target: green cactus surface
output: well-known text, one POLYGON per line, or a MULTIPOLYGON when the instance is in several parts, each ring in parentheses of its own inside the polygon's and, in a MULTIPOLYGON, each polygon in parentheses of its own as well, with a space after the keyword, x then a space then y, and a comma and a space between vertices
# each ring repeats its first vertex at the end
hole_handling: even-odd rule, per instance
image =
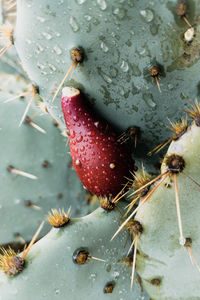
MULTIPOLYGON (((38 131, 29 124, 25 123, 19 128, 19 122, 24 112, 28 99, 17 99, 8 103, 4 103, 5 100, 15 96, 17 92, 26 91, 28 88, 26 82, 19 77, 11 76, 9 83, 5 88, 7 92, 0 92, 0 138, 1 146, 0 169, 1 169, 0 182, 1 195, 0 200, 0 210, 1 214, 0 227, 0 244, 3 244, 14 241, 14 235, 18 233, 27 241, 31 239, 35 226, 41 222, 51 208, 61 208, 68 209, 71 205, 73 214, 79 216, 83 216, 89 212, 92 208, 86 204, 85 193, 80 182, 71 166, 71 159, 70 155, 66 155, 66 138, 61 135, 60 130, 54 126, 53 122, 48 115, 41 116, 42 112, 39 108, 33 107, 29 112, 30 118, 36 115, 33 119, 34 122, 47 132, 44 134, 38 131), (11 164, 15 168, 32 174, 38 177, 34 180, 10 173, 6 170, 11 164), (40 208, 39 209, 29 206, 30 202, 40 208)), ((48 229, 47 225, 42 234, 46 233, 48 229)), ((6 75, 1 75, 2 78, 7 78, 6 75)))
MULTIPOLYGON (((153 0, 149 1, 117 0, 0 0, 0 141, 1 145, 0 170, 0 300, 93 300, 200 300, 200 258, 199 192, 200 186, 200 104, 196 101, 194 106, 190 100, 200 96, 199 68, 200 64, 200 0, 153 0), (62 88, 70 86, 81 91, 92 110, 107 120, 119 134, 117 141, 131 147, 136 166, 130 173, 127 185, 122 186, 122 191, 114 198, 100 198, 85 191, 73 168, 68 146, 68 139, 72 138, 66 128, 61 107, 62 88), (15 253, 9 247, 20 243, 19 250, 31 240, 37 227, 45 220, 44 226, 29 252, 15 253), (170 144, 161 166, 161 174, 157 176, 164 147, 170 144), (183 116, 183 111, 187 112, 193 123, 189 126, 186 119, 177 122, 183 116), (19 124, 29 103, 30 108, 25 119, 19 124), (128 207, 123 200, 131 199, 132 203, 128 207), (169 139, 169 121, 173 134, 169 139), (192 106, 186 111, 186 104, 192 106), (142 164, 142 170, 136 171, 142 164)), ((90 118, 85 122, 88 127, 90 118)))
POLYGON ((80 47, 84 49, 85 57, 84 61, 78 65, 72 77, 68 77, 65 84, 81 89, 94 104, 95 109, 103 114, 105 118, 121 130, 126 130, 129 126, 138 125, 141 130, 141 138, 136 155, 151 164, 153 159, 144 158, 149 150, 167 137, 167 118, 174 120, 180 117, 186 100, 182 97, 182 93, 194 97, 199 94, 199 22, 199 1, 188 0, 187 18, 193 26, 195 35, 189 42, 184 40, 184 34, 189 28, 182 18, 178 17, 176 13, 177 0, 167 2, 158 0, 150 1, 111 1, 101 0, 97 1, 81 0, 53 2, 49 0, 42 1, 36 0, 18 0, 17 23, 14 35, 14 42, 22 64, 31 81, 39 85, 42 98, 48 103, 49 112, 60 122, 64 125, 60 104, 61 90, 54 103, 51 102, 58 86, 72 63, 70 51, 73 47, 80 47), (159 80, 162 92, 160 94, 154 78, 149 75, 149 68, 156 65, 160 67, 159 80))
MULTIPOLYGON (((167 153, 167 158, 171 155, 180 155, 185 161, 185 169, 177 175, 178 190, 180 201, 180 207, 183 231, 184 238, 190 238, 192 242, 188 248, 179 244, 179 232, 178 221, 176 212, 175 191, 174 180, 172 175, 162 183, 149 199, 138 211, 135 218, 142 224, 144 230, 140 237, 138 242, 139 250, 137 257, 136 268, 142 278, 142 283, 150 295, 154 299, 185 299, 200 299, 199 286, 199 276, 200 276, 198 264, 200 263, 199 252, 200 239, 199 234, 200 230, 199 225, 199 185, 196 183, 200 182, 199 170, 200 146, 200 128, 193 124, 182 137, 177 140, 172 142, 167 153), (190 249, 194 255, 190 260, 190 249)), ((162 174, 167 170, 166 163, 162 164, 162 174)))
POLYGON ((70 220, 69 224, 62 228, 53 229, 43 238, 33 246, 26 258, 24 271, 14 277, 8 277, 4 274, 0 274, 1 297, 8 300, 15 299, 15 300, 28 298, 31 300, 51 299, 52 300, 60 298, 60 300, 69 299, 77 300, 84 299, 95 299, 99 300, 108 299, 121 299, 125 300, 138 299, 149 299, 146 294, 141 292, 141 289, 138 283, 134 283, 134 290, 130 291, 130 276, 131 268, 117 262, 126 257, 128 243, 126 244, 127 233, 125 232, 119 235, 116 240, 111 242, 110 238, 117 228, 121 215, 118 209, 108 212, 100 208, 84 218, 70 220), (84 264, 76 264, 78 251, 87 252, 90 256, 105 260, 104 262, 95 260, 89 257, 84 264), (106 289, 110 284, 113 289, 106 289))

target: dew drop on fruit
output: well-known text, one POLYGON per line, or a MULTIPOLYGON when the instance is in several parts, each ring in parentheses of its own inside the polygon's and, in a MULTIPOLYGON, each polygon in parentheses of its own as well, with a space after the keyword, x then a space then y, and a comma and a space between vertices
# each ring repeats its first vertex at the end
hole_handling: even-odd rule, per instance
POLYGON ((95 189, 98 194, 100 192, 100 188, 97 186, 95 186, 95 189))
POLYGON ((76 116, 74 116, 73 119, 75 122, 79 121, 79 118, 76 116))
POLYGON ((81 164, 81 161, 78 159, 77 158, 75 162, 76 166, 79 166, 80 168, 81 164))
POLYGON ((79 135, 81 136, 77 137, 76 141, 79 142, 81 142, 83 140, 83 136, 79 135))
POLYGON ((74 130, 70 130, 70 138, 74 138, 75 136, 75 131, 74 130))
POLYGON ((88 134, 91 138, 92 137, 95 135, 95 132, 93 131, 89 131, 88 134))

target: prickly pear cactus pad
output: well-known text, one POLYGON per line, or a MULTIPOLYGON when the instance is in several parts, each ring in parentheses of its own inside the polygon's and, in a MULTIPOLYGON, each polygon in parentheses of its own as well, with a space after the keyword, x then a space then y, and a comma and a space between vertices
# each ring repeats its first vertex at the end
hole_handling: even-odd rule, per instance
POLYGON ((7 277, 4 273, 0 274, 1 298, 9 300, 13 299, 18 300, 23 298, 27 298, 31 300, 54 299, 64 300, 69 299, 77 300, 86 299, 98 299, 96 300, 111 299, 129 300, 136 299, 149 299, 145 293, 141 293, 139 284, 135 283, 133 291, 130 291, 130 283, 129 279, 130 271, 125 265, 121 265, 117 263, 121 258, 126 256, 127 247, 120 247, 125 244, 127 235, 124 231, 115 241, 110 242, 110 237, 117 228, 121 215, 118 210, 107 212, 100 208, 91 214, 81 219, 71 219, 69 223, 64 228, 53 229, 43 238, 32 247, 25 261, 25 266, 21 273, 13 277, 7 277))
POLYGON ((167 117, 171 119, 179 118, 185 102, 181 97, 182 93, 195 97, 199 92, 199 21, 199 1, 187 0, 186 16, 194 28, 195 34, 185 42, 184 33, 190 28, 183 18, 177 15, 176 9, 177 1, 173 0, 169 2, 157 0, 151 1, 118 1, 98 0, 94 1, 84 0, 69 0, 54 2, 50 0, 17 0, 17 24, 14 34, 14 42, 22 64, 30 79, 40 87, 41 96, 48 104, 48 109, 53 116, 64 124, 60 106, 61 90, 52 104, 52 100, 56 90, 73 62, 70 51, 74 47, 82 47, 85 55, 83 62, 78 65, 72 77, 68 76, 64 85, 73 86, 80 89, 91 99, 95 106, 104 116, 107 120, 123 130, 132 125, 138 125, 142 130, 141 140, 143 145, 138 152, 140 156, 147 153, 156 144, 166 138, 166 131, 167 117), (155 65, 159 67, 159 82, 162 93, 159 92, 154 75, 150 76, 149 71, 151 67, 155 65))
MULTIPOLYGON (((8 103, 4 103, 5 100, 15 96, 17 92, 26 91, 23 80, 16 79, 15 82, 12 77, 6 89, 7 93, 0 92, 0 142, 1 146, 0 167, 0 188, 1 192, 0 203, 0 244, 8 243, 14 240, 17 242, 16 233, 20 234, 26 241, 30 240, 35 228, 47 214, 51 208, 62 208, 67 209, 71 206, 73 215, 83 216, 88 213, 85 196, 82 186, 75 172, 72 168, 70 155, 66 155, 66 137, 62 136, 58 128, 55 127, 52 120, 46 115, 41 116, 42 111, 33 107, 29 112, 29 116, 34 123, 46 131, 46 134, 41 133, 29 124, 24 122, 19 129, 19 122, 24 112, 28 99, 17 99, 8 103), (32 179, 17 175, 10 172, 8 168, 10 165, 19 170, 30 173, 37 178, 32 179)), ((47 232, 48 228, 47 223, 43 233, 47 232)))
POLYGON ((200 249, 200 239, 199 234, 200 230, 199 219, 199 212, 200 208, 199 199, 199 187, 200 177, 199 173, 200 155, 200 128, 193 124, 186 133, 176 141, 172 142, 168 150, 166 157, 162 166, 162 173, 166 172, 171 156, 174 160, 172 165, 176 165, 177 158, 183 159, 178 172, 176 166, 173 172, 177 173, 177 184, 180 203, 180 208, 182 224, 182 229, 179 234, 179 229, 176 209, 175 192, 176 188, 174 174, 171 174, 158 188, 148 200, 138 211, 135 218, 142 224, 144 230, 138 241, 139 253, 137 256, 136 269, 142 278, 142 283, 150 295, 154 299, 199 299, 200 295, 199 286, 200 270, 199 266, 200 262, 199 247, 200 249))

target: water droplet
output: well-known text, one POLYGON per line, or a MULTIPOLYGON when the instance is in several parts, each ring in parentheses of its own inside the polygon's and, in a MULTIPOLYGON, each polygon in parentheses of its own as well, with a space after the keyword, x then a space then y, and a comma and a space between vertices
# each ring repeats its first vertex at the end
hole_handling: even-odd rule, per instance
POLYGON ((42 35, 48 40, 52 39, 52 35, 46 32, 43 32, 42 35))
POLYGON ((74 138, 75 136, 75 131, 74 130, 70 130, 70 138, 74 138))
POLYGON ((83 4, 86 0, 76 0, 76 1, 79 5, 83 4))
POLYGON ((148 23, 152 21, 154 18, 154 12, 150 9, 145 9, 143 10, 142 11, 141 9, 140 14, 144 21, 148 23))
POLYGON ((73 118, 73 119, 75 122, 79 121, 79 117, 75 115, 73 118))
POLYGON ((30 45, 32 42, 31 40, 27 39, 26 38, 26 43, 30 45))
POLYGON ((46 67, 38 62, 37 65, 38 68, 42 70, 46 67))
POLYGON ((87 21, 91 21, 92 17, 89 15, 85 15, 84 17, 87 21))
POLYGON ((120 87, 119 90, 120 95, 123 96, 124 96, 125 92, 124 88, 122 87, 120 87))
POLYGON ((168 89, 171 90, 175 87, 171 84, 168 84, 168 89))
POLYGON ((104 42, 101 42, 101 50, 102 48, 103 52, 107 53, 105 52, 108 52, 109 48, 107 46, 104 42))
POLYGON ((122 62, 121 66, 120 66, 123 72, 127 72, 129 70, 129 66, 127 62, 126 61, 122 61, 122 62))
POLYGON ((91 137, 95 136, 95 132, 94 131, 90 131, 89 130, 88 135, 91 137))
POLYGON ((76 19, 76 18, 71 16, 70 19, 69 23, 73 31, 75 32, 79 31, 80 27, 76 19))
POLYGON ((114 169, 116 167, 114 163, 110 163, 109 167, 112 169, 114 169))
POLYGON ((184 34, 184 38, 186 42, 191 42, 194 37, 195 32, 193 27, 189 28, 184 34))
POLYGON ((115 141, 114 137, 110 136, 108 137, 108 141, 114 142, 115 141))
POLYGON ((113 271, 113 276, 115 279, 119 278, 120 273, 116 271, 114 273, 113 271))
POLYGON ((95 274, 91 274, 90 277, 92 280, 93 281, 95 281, 97 275, 94 273, 95 274))
POLYGON ((105 10, 107 7, 106 1, 104 0, 97 0, 97 4, 98 4, 101 10, 105 10))
POLYGON ((81 153, 82 152, 85 150, 85 146, 82 146, 80 149, 81 153))
POLYGON ((76 140, 78 141, 76 142, 81 142, 83 140, 83 136, 80 135, 76 140))
POLYGON ((112 83, 112 79, 106 74, 98 68, 99 70, 99 72, 102 77, 105 81, 106 82, 110 84, 112 83))
POLYGON ((42 24, 43 23, 47 20, 45 18, 38 16, 36 17, 38 21, 39 20, 42 24))
POLYGON ((76 159, 75 163, 77 166, 81 166, 81 161, 78 159, 76 159))
POLYGON ((14 204, 20 204, 21 200, 19 199, 15 199, 14 202, 14 204))
POLYGON ((59 288, 58 290, 57 288, 55 291, 55 294, 59 294, 60 292, 59 288))
POLYGON ((125 17, 126 13, 125 9, 123 8, 116 8, 113 10, 113 14, 117 16, 117 18, 122 19, 125 17))
POLYGON ((53 48, 55 52, 57 55, 61 55, 62 53, 62 52, 61 48, 57 45, 55 46, 53 47, 55 48, 53 48))
POLYGON ((50 64, 49 63, 49 67, 52 71, 56 71, 56 67, 54 65, 50 64))
POLYGON ((100 188, 97 186, 95 186, 96 193, 97 191, 99 193, 100 192, 100 188))
POLYGON ((99 126, 99 122, 94 122, 95 127, 98 127, 99 126))
POLYGON ((143 98, 148 105, 152 108, 155 108, 156 107, 156 103, 154 102, 152 94, 148 93, 144 93, 146 94, 143 94, 143 98))
POLYGON ((36 44, 35 52, 38 54, 43 51, 44 51, 44 49, 40 44, 36 44))

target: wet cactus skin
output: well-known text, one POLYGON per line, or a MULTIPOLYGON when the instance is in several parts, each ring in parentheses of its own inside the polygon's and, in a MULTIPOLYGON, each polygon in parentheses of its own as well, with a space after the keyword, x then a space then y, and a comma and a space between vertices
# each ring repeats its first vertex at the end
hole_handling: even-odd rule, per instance
MULTIPOLYGON (((64 85, 77 87, 84 91, 90 99, 94 99, 94 110, 100 111, 105 118, 122 130, 126 130, 128 127, 138 125, 141 130, 141 137, 138 141, 135 157, 152 166, 153 158, 147 158, 146 153, 169 135, 165 126, 167 117, 174 121, 181 116, 186 100, 182 97, 182 93, 194 98, 199 95, 199 22, 198 1, 187 0, 189 9, 186 15, 194 28, 195 35, 193 40, 187 43, 184 39, 184 33, 188 28, 184 20, 176 15, 176 0, 168 2, 157 0, 152 1, 108 0, 61 0, 55 3, 51 0, 17 0, 18 16, 17 26, 14 32, 14 42, 23 66, 32 82, 39 85, 41 95, 47 104, 49 112, 64 126, 60 104, 60 94, 54 103, 51 102, 55 90, 71 63, 70 51, 73 47, 82 46, 86 54, 86 59, 83 64, 78 66, 72 77, 67 80, 64 85), (162 93, 159 92, 154 80, 150 76, 148 71, 150 67, 155 65, 161 65, 162 69, 159 79, 162 93)), ((154 209, 149 213, 149 217, 154 224, 152 234, 148 235, 151 227, 145 218, 144 234, 153 239, 155 248, 149 246, 147 241, 147 250, 142 253, 144 243, 140 242, 141 262, 137 261, 137 267, 143 278, 143 286, 148 286, 147 281, 155 287, 151 296, 155 299, 169 299, 174 281, 173 275, 180 280, 180 288, 177 292, 184 292, 180 297, 176 295, 175 299, 186 297, 182 277, 184 273, 177 263, 171 263, 172 267, 176 266, 177 274, 167 274, 171 280, 173 284, 165 284, 165 278, 159 279, 164 273, 160 264, 155 265, 156 273, 152 273, 152 264, 162 259, 159 249, 168 234, 175 231, 167 222, 168 215, 163 205, 158 210, 154 209), (149 249, 154 252, 149 254, 151 268, 149 273, 143 274, 145 255, 149 249), (161 235, 160 224, 156 220, 160 215, 161 225, 166 224, 166 229, 161 235), (155 259, 151 262, 154 253, 155 259)), ((44 243, 39 250, 44 251, 40 263, 36 264, 37 248, 27 267, 29 280, 27 282, 34 285, 31 295, 29 285, 25 294, 24 288, 19 289, 20 293, 15 294, 16 277, 12 282, 12 289, 4 284, 6 278, 2 278, 2 287, 0 297, 19 299, 30 297, 34 300, 37 283, 41 283, 40 297, 52 299, 52 295, 57 294, 59 283, 65 289, 65 284, 70 287, 73 280, 79 276, 78 282, 82 282, 85 277, 85 273, 74 272, 75 276, 64 276, 57 266, 56 244, 53 238, 52 247, 48 247, 48 239, 44 239, 44 243), (52 269, 59 273, 49 272, 53 278, 50 291, 48 279, 45 283, 47 266, 52 266, 52 258, 56 258, 56 262, 52 269), (38 276, 38 266, 42 266, 43 273, 38 276), (35 278, 30 279, 33 274, 31 267, 36 269, 35 278), (46 255, 51 249, 53 257, 46 255), (8 295, 11 289, 12 295, 8 295)), ((91 291, 95 296, 97 292, 93 285, 84 284, 83 293, 75 289, 74 298, 80 300, 84 294, 87 298, 91 291)), ((74 156, 74 169, 80 168, 80 159, 74 156)), ((187 271, 188 279, 187 283, 194 279, 193 275, 194 269, 187 271)), ((70 246, 76 238, 76 230, 68 241, 70 246)), ((130 294, 129 279, 125 292, 124 299, 130 294)), ((183 205, 186 210, 192 204, 195 197, 191 197, 190 202, 183 205)), ((18 282, 23 287, 25 277, 23 272, 18 282)), ((63 267, 63 259, 67 256, 65 251, 59 257, 63 267)), ((122 298, 114 289, 113 294, 114 299, 122 298)), ((105 279, 101 273, 96 282, 99 288, 99 280, 105 279)), ((188 299, 192 298, 191 290, 187 286, 188 299)), ((99 227, 94 231, 98 233, 104 221, 101 219, 99 227)), ((170 197, 168 193, 167 199, 162 195, 166 206, 170 197)), ((101 283, 101 291, 106 282, 111 279, 106 277, 106 281, 101 283)), ((194 293, 199 290, 198 286, 191 289, 194 293)), ((62 268, 69 270, 69 263, 62 268)), ((191 212, 191 218, 194 219, 195 212, 191 212)), ((96 172, 88 175, 95 178, 96 172)), ((108 244, 103 234, 103 243, 108 244)), ((83 228, 81 222, 77 232, 83 228)), ((98 255, 103 252, 100 245, 98 255)), ((16 220, 16 214, 9 219, 16 220)), ((62 295, 55 295, 55 299, 62 297, 62 295)), ((191 234, 194 227, 191 221, 191 234)), ((91 230, 91 239, 95 239, 91 230)), ((172 208, 168 214, 171 217, 172 208)), ((44 171, 51 171, 50 167, 44 171)), ((164 256, 168 250, 166 246, 164 256)), ((141 298, 138 292, 137 299, 141 298)), ((193 238, 194 246, 197 245, 193 238)), ((129 271, 125 270, 127 275, 129 271)))
MULTIPOLYGON (((55 90, 60 83, 72 63, 70 52, 73 47, 83 47, 85 55, 85 60, 76 69, 72 77, 65 81, 64 86, 72 86, 80 89, 88 95, 90 99, 95 99, 94 106, 107 120, 122 131, 131 126, 139 126, 141 130, 141 139, 137 146, 136 156, 145 163, 152 166, 156 159, 146 157, 147 152, 168 137, 167 117, 174 121, 180 118, 186 101, 180 94, 191 95, 195 98, 198 94, 199 74, 198 54, 199 54, 197 42, 199 34, 195 28, 196 37, 190 46, 186 44, 183 37, 184 32, 188 29, 188 25, 176 15, 177 0, 166 3, 159 0, 150 1, 117 1, 113 0, 93 1, 65 0, 54 3, 50 0, 32 0, 26 1, 18 0, 17 24, 15 34, 15 44, 24 68, 32 81, 39 85, 41 95, 48 106, 49 113, 53 115, 59 123, 65 127, 60 105, 61 90, 52 105, 52 100, 55 90), (160 93, 155 81, 149 74, 149 69, 153 66, 159 66, 161 70, 159 81, 162 93, 160 93)), ((198 24, 199 7, 196 1, 188 0, 188 18, 192 24, 198 24)))
POLYGON ((115 195, 123 188, 122 184, 128 180, 124 177, 130 176, 130 172, 134 167, 134 162, 131 157, 131 153, 123 143, 123 145, 117 142, 117 135, 106 122, 101 120, 101 119, 90 112, 83 98, 83 95, 79 93, 79 91, 74 89, 77 94, 70 97, 65 96, 65 94, 70 88, 63 89, 62 106, 64 116, 67 128, 69 131, 69 144, 73 162, 73 166, 82 182, 85 187, 92 193, 98 196, 106 196, 115 195))

